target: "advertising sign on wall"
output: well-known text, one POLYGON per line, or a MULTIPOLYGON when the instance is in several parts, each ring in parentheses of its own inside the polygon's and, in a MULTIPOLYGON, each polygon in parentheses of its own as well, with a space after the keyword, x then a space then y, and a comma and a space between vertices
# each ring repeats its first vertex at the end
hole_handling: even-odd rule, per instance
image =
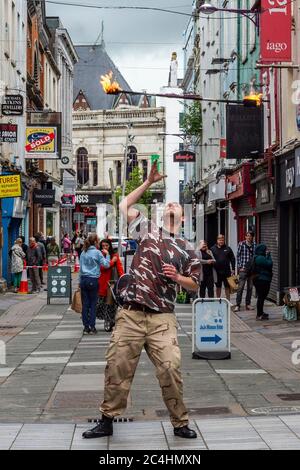
POLYGON ((0 143, 17 143, 17 134, 18 126, 14 124, 8 124, 4 123, 6 124, 0 124, 0 143))
POLYGON ((27 153, 25 158, 39 158, 56 159, 58 158, 57 151, 57 131, 56 127, 27 127, 26 132, 26 143, 25 148, 27 153))
POLYGON ((289 0, 263 0, 261 1, 260 30, 261 56, 261 62, 289 62, 292 60, 291 55, 292 26, 291 1, 289 0))
POLYGON ((24 111, 23 100, 23 96, 21 95, 5 95, 4 99, 4 103, 2 105, 2 114, 6 116, 12 116, 10 115, 18 116, 22 116, 24 111))
POLYGON ((22 192, 21 175, 4 175, 0 176, 0 198, 9 198, 20 197, 22 196, 22 192))

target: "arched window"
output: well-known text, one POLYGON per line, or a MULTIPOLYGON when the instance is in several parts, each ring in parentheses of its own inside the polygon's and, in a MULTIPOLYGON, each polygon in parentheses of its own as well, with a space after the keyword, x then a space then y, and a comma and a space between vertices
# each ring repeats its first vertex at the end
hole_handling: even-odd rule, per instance
POLYGON ((85 148, 79 148, 77 152, 77 180, 80 185, 86 185, 89 179, 88 153, 85 148))
POLYGON ((127 160, 127 166, 126 179, 128 180, 132 172, 133 168, 137 167, 138 163, 137 154, 137 150, 134 146, 130 146, 128 147, 127 160))

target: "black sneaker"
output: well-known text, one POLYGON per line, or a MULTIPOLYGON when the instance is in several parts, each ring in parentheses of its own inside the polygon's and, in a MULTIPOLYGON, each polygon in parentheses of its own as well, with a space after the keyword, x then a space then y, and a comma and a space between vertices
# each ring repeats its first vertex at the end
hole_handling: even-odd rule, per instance
POLYGON ((197 435, 195 431, 191 429, 187 426, 185 426, 178 428, 174 428, 174 435, 178 437, 187 438, 197 438, 197 435))
POLYGON ((99 438, 113 435, 113 419, 108 418, 104 417, 99 423, 97 426, 89 430, 84 432, 81 437, 88 439, 95 438, 99 438))
POLYGON ((97 334, 97 329, 94 327, 90 329, 90 333, 93 334, 97 334))
POLYGON ((84 336, 86 334, 90 334, 90 330, 91 331, 89 327, 85 327, 83 331, 84 336))

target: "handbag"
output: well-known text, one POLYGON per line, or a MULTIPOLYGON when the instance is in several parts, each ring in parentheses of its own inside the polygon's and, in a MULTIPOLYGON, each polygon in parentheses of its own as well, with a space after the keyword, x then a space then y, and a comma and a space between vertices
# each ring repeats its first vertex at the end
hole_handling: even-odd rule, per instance
POLYGON ((232 293, 237 292, 239 283, 238 276, 234 275, 227 278, 227 281, 229 285, 231 292, 232 293))
POLYGON ((72 302, 71 308, 77 313, 82 313, 82 306, 81 291, 79 287, 74 293, 73 297, 72 302))

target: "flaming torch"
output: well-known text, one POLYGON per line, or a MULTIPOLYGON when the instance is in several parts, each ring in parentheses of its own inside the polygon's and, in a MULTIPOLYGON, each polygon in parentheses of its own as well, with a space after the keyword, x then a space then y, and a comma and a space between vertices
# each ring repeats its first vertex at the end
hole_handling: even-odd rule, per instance
POLYGON ((101 76, 100 83, 102 85, 103 89, 106 94, 117 94, 123 91, 117 81, 113 80, 113 73, 111 70, 110 72, 106 74, 101 76))

